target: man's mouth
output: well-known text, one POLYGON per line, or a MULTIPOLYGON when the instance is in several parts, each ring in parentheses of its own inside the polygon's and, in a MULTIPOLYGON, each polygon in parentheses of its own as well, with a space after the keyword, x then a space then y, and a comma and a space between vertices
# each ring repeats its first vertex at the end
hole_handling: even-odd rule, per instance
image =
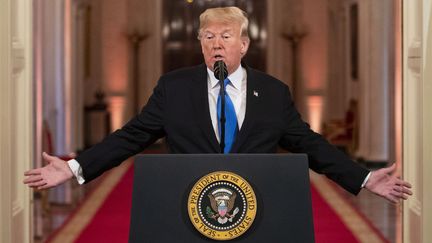
POLYGON ((225 58, 221 55, 217 55, 219 54, 215 55, 214 54, 214 58, 217 62, 218 60, 222 60, 225 58))

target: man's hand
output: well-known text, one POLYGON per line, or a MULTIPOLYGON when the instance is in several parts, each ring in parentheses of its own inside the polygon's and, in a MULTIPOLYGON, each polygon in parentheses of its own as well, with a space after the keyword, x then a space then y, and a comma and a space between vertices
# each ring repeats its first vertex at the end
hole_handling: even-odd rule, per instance
POLYGON ((45 189, 57 186, 72 178, 73 174, 66 161, 60 159, 59 157, 51 156, 44 152, 42 155, 45 162, 47 162, 47 165, 43 167, 27 171, 23 174, 28 177, 22 181, 30 187, 40 189, 45 189))
POLYGON ((409 183, 404 181, 397 177, 394 173, 396 169, 396 165, 394 163, 392 166, 374 171, 372 172, 365 186, 369 190, 378 195, 381 196, 394 203, 398 203, 400 199, 406 200, 410 194, 411 196, 413 192, 409 189, 412 187, 409 183))

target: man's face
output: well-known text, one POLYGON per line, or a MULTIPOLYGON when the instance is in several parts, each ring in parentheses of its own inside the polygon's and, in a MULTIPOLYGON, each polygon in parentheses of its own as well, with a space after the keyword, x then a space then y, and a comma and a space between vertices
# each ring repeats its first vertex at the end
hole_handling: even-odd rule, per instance
POLYGON ((236 70, 239 66, 242 58, 248 48, 249 43, 246 37, 241 37, 241 30, 240 24, 233 23, 209 22, 206 27, 202 29, 200 41, 205 62, 208 68, 212 70, 215 62, 219 60, 223 60, 227 66, 228 72, 230 74, 236 70))

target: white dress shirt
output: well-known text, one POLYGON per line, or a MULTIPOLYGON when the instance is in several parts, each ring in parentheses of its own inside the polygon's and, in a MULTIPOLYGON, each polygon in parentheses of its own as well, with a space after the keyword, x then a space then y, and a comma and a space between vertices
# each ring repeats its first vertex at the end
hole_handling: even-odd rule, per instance
MULTIPOLYGON (((235 111, 237 118, 238 126, 240 130, 243 123, 245 117, 246 103, 246 70, 240 65, 228 78, 230 81, 226 88, 226 91, 230 98, 234 106, 235 111)), ((219 94, 220 89, 220 85, 219 81, 211 70, 207 68, 208 78, 208 95, 210 114, 214 131, 218 141, 220 140, 219 135, 218 129, 217 108, 217 101, 219 94)))

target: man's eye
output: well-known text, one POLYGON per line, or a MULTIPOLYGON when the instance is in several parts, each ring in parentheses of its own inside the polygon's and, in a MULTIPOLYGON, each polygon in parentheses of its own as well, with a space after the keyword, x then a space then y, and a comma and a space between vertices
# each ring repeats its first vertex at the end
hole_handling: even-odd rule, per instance
POLYGON ((206 35, 205 38, 209 40, 213 39, 215 37, 212 35, 206 35))
POLYGON ((229 35, 223 35, 224 40, 225 39, 228 39, 232 37, 229 35))

